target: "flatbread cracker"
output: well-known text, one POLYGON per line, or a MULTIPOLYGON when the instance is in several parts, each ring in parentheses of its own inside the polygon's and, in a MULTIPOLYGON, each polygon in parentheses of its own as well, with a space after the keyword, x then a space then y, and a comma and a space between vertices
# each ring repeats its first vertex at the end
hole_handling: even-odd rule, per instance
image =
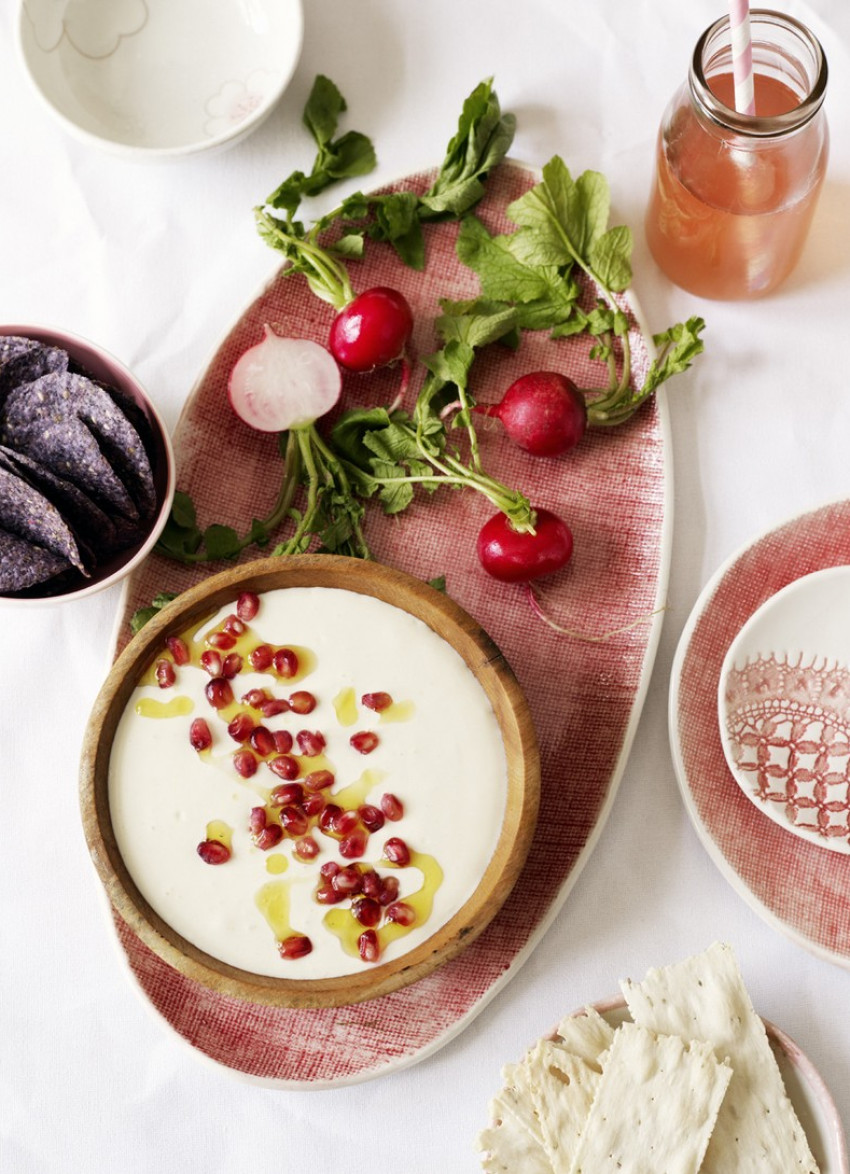
POLYGON ((731 1074, 729 1066, 718 1061, 709 1045, 698 1042, 688 1044, 676 1036, 662 1036, 628 1022, 616 1030, 590 1111, 580 1136, 569 1174, 698 1174, 731 1074))
POLYGON ((642 983, 624 981, 621 985, 633 1020, 648 1029, 711 1043, 717 1056, 728 1059, 734 1074, 700 1173, 706 1174, 818 1174, 818 1168, 786 1090, 762 1022, 754 1010, 730 946, 717 943, 704 952, 674 965, 650 971, 642 983))
POLYGON ((480 1133, 475 1146, 481 1155, 481 1167, 490 1174, 553 1174, 552 1166, 540 1141, 534 1138, 500 1094, 490 1103, 491 1125, 480 1133))
POLYGON ((558 1026, 556 1034, 566 1049, 600 1071, 599 1059, 611 1045, 615 1028, 594 1008, 588 1005, 582 1013, 568 1016, 558 1026))
POLYGON ((569 1174, 579 1143, 579 1139, 601 1079, 599 1066, 593 1066, 580 1057, 571 1053, 561 1042, 542 1039, 529 1053, 526 1060, 530 1086, 542 1132, 544 1147, 555 1174, 569 1174))

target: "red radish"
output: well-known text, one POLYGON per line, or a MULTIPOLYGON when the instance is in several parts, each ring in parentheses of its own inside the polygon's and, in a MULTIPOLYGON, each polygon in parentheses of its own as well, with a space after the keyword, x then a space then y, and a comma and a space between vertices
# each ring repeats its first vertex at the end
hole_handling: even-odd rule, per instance
POLYGON ((489 519, 479 533, 477 545, 478 557, 485 571, 493 577, 503 582, 522 583, 551 574, 565 566, 572 554, 573 538, 570 529, 562 519, 545 509, 536 509, 535 514, 534 530, 520 531, 514 528, 505 514, 499 513, 489 519))
POLYGON ((340 365, 349 370, 361 373, 368 372, 402 358, 413 329, 413 315, 407 300, 397 291, 388 287, 374 287, 358 295, 340 310, 332 322, 329 341, 330 352, 340 365))
POLYGON ((237 415, 248 425, 262 432, 278 432, 307 427, 330 410, 338 401, 341 391, 341 375, 335 359, 323 346, 310 340, 279 337, 266 324, 264 340, 243 353, 232 369, 229 384, 230 403, 237 415))
POLYGON ((587 425, 587 409, 584 397, 572 380, 557 372, 537 371, 521 376, 506 391, 500 403, 491 405, 477 404, 474 410, 485 415, 498 418, 515 444, 534 455, 545 456, 560 455, 570 450, 581 440, 587 425))

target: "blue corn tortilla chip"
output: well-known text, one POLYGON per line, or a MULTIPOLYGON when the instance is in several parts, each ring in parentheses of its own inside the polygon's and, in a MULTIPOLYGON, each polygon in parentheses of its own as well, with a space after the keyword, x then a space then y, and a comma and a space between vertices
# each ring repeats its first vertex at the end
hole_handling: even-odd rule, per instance
POLYGON ((67 373, 50 373, 33 382, 19 386, 9 393, 0 415, 0 442, 40 462, 57 475, 75 483, 98 502, 133 520, 137 520, 139 512, 126 487, 103 452, 96 437, 85 421, 69 408, 68 402, 72 393, 66 381, 81 378, 67 373))
POLYGON ((21 476, 4 468, 0 468, 0 526, 8 533, 56 553, 67 563, 88 574, 75 538, 68 524, 57 509, 48 499, 21 476))
POLYGON ((6 594, 24 591, 28 588, 45 583, 70 568, 69 562, 60 555, 54 552, 0 529, 0 592, 6 594))
POLYGON ((30 382, 48 373, 68 370, 69 360, 68 354, 62 349, 28 338, 17 336, 0 336, 0 407, 10 391, 20 384, 30 382))
POLYGON ((75 418, 83 423, 94 438, 103 455, 127 491, 139 516, 149 518, 156 512, 156 494, 150 461, 141 437, 129 418, 107 390, 84 375, 68 372, 59 372, 48 374, 28 384, 21 385, 9 395, 5 410, 6 419, 25 423, 34 419, 55 420, 64 416, 71 422, 75 418))
POLYGON ((53 473, 43 465, 22 453, 0 445, 0 466, 23 477, 46 497, 59 511, 68 523, 80 547, 91 552, 92 561, 98 561, 130 545, 137 538, 137 528, 129 523, 119 528, 86 493, 72 482, 53 473))

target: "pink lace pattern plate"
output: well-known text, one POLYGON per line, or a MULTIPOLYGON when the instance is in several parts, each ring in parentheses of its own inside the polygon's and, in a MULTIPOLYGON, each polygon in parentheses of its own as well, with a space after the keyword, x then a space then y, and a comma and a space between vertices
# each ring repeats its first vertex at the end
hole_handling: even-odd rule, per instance
MULTIPOLYGON (((459 957, 424 980, 382 999, 332 1011, 302 1011, 256 1006, 213 995, 176 974, 116 919, 118 938, 143 996, 178 1034, 200 1053, 241 1075, 276 1087, 323 1088, 373 1077, 429 1056, 459 1032, 516 971, 559 908, 596 840, 611 805, 641 707, 660 631, 669 562, 667 428, 663 392, 624 427, 590 434, 568 459, 540 460, 513 447, 496 427, 479 430, 484 463, 508 483, 521 485, 536 504, 566 516, 575 536, 572 563, 541 590, 544 607, 562 624, 592 633, 618 632, 601 643, 559 637, 534 616, 519 588, 490 581, 477 564, 474 536, 493 509, 476 493, 442 491, 421 497, 402 515, 388 518, 370 508, 366 531, 374 557, 426 580, 445 575, 448 593, 490 633, 514 669, 529 702, 542 750, 541 814, 527 867, 506 904, 482 936, 459 957)), ((178 488, 192 493, 202 526, 214 521, 243 529, 252 516, 263 516, 277 493, 275 438, 252 432, 237 421, 227 404, 226 383, 236 357, 262 337, 263 325, 326 342, 329 310, 310 293, 303 280, 277 273, 228 333, 188 400, 175 434, 178 488)), ((351 270, 356 289, 392 284, 406 295, 415 313, 414 347, 421 356, 438 348, 431 324, 442 296, 458 300, 476 295, 478 278, 458 262, 455 252, 456 225, 440 224, 427 233, 427 267, 421 274, 403 267, 390 250, 376 245, 351 270)), ((493 346, 475 362, 473 392, 481 400, 494 402, 518 374, 557 365, 586 387, 601 374, 585 340, 529 337, 516 352, 493 346)), ((153 555, 129 582, 117 647, 128 640, 127 619, 161 591, 180 591, 218 567, 183 567, 153 555)), ((510 230, 503 209, 536 182, 535 174, 514 164, 494 173, 478 213, 493 233, 510 230)), ((345 377, 345 406, 389 403, 396 393, 399 373, 345 377)), ((650 359, 649 347, 630 306, 634 382, 640 387, 650 359)), ((418 174, 398 186, 425 189, 431 176, 418 174)))
POLYGON ((709 854, 742 897, 769 923, 817 955, 850 969, 850 857, 846 850, 850 723, 845 691, 850 685, 850 656, 841 643, 850 636, 843 606, 850 577, 850 500, 825 505, 768 531, 722 566, 702 592, 683 631, 671 673, 669 720, 674 763, 685 806, 709 854), (747 768, 740 786, 723 749, 734 761, 734 745, 747 768), (835 591, 834 603, 808 591, 817 578, 822 589, 835 591), (795 603, 790 611, 781 605, 788 598, 795 603))

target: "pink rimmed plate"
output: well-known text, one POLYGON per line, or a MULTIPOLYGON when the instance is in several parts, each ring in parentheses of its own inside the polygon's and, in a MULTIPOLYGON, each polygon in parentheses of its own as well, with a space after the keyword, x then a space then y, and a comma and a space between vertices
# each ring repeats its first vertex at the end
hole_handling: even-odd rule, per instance
MULTIPOLYGON (((501 648, 527 697, 541 747, 542 775, 540 815, 527 866, 499 915, 463 956, 405 990, 340 1010, 294 1011, 211 995, 161 962, 117 916, 117 935, 135 980, 149 1003, 195 1051, 238 1074, 274 1087, 319 1088, 353 1083, 403 1067, 432 1054, 460 1032, 517 971, 556 914, 595 844, 614 798, 642 706, 659 636, 669 567, 670 495, 666 405, 662 393, 623 427, 592 433, 568 459, 540 460, 521 453, 495 427, 480 430, 484 465, 505 482, 522 486, 536 504, 564 515, 574 532, 575 552, 570 565, 541 589, 542 604, 559 623, 592 635, 617 633, 600 642, 559 636, 534 616, 520 588, 488 580, 477 563, 474 537, 493 509, 476 493, 443 491, 420 498, 405 514, 387 519, 370 506, 366 532, 375 558, 427 580, 444 575, 448 593, 478 621, 501 648)), ((325 342, 331 314, 300 279, 277 274, 232 327, 189 397, 175 435, 179 489, 192 493, 202 526, 215 521, 242 528, 269 509, 277 492, 276 439, 253 432, 238 422, 227 405, 226 382, 237 356, 261 338, 264 324, 325 342)), ((370 246, 365 260, 351 267, 355 287, 393 285, 406 295, 415 313, 414 348, 422 356, 438 348, 431 324, 440 298, 463 299, 477 294, 477 277, 456 260, 454 224, 429 227, 425 272, 407 270, 387 247, 370 246)), ((478 399, 494 401, 520 373, 556 365, 586 387, 601 374, 585 340, 531 337, 516 352, 493 346, 475 362, 472 390, 478 399)), ((115 651, 129 639, 128 617, 162 590, 181 591, 219 566, 186 568, 154 555, 128 584, 115 651)), ((493 232, 510 230, 503 210, 539 178, 520 165, 504 165, 492 176, 478 213, 493 232)), ((398 371, 345 378, 344 406, 390 403, 398 390, 398 371)), ((640 387, 652 354, 632 304, 623 304, 630 316, 634 382, 640 387)), ((397 187, 425 190, 432 175, 412 175, 397 187)))
POLYGON ((829 504, 793 519, 760 536, 721 567, 702 592, 683 631, 672 668, 669 704, 669 727, 674 764, 686 808, 707 851, 731 884, 763 919, 814 954, 850 968, 850 857, 803 840, 764 814, 737 784, 724 755, 718 710, 718 692, 726 654, 751 617, 787 586, 824 569, 850 564, 850 501, 829 504))

